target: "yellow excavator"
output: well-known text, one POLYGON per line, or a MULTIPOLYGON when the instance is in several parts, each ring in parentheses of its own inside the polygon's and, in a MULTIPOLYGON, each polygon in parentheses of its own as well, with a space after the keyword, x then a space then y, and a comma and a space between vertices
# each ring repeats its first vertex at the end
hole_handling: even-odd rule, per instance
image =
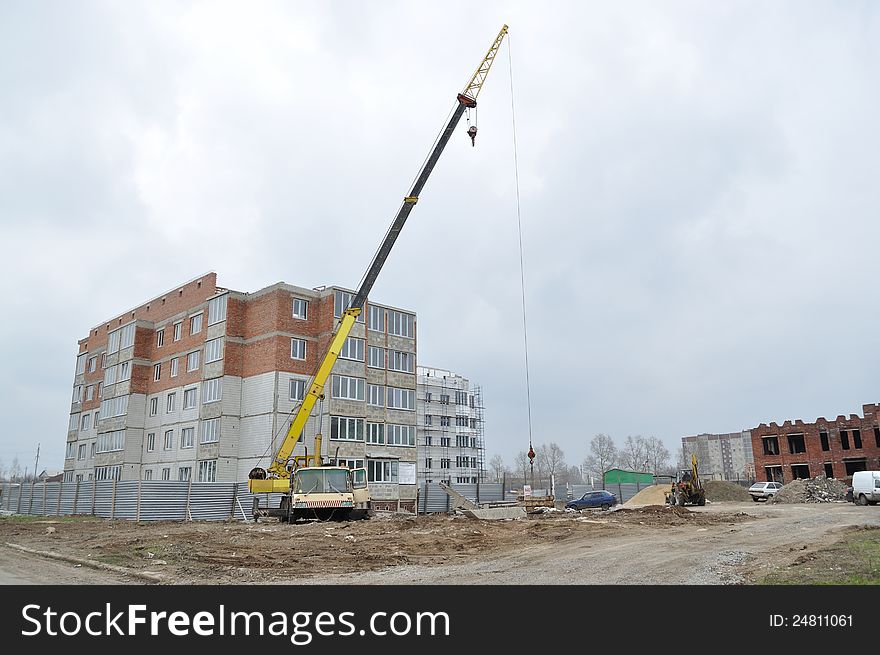
MULTIPOLYGON (((438 138, 392 223, 349 305, 342 314, 329 348, 311 382, 310 387, 296 413, 281 445, 268 468, 255 467, 249 474, 249 489, 253 494, 282 493, 278 508, 259 506, 259 495, 254 495, 253 518, 276 516, 285 522, 308 518, 359 518, 368 516, 370 500, 366 470, 324 465, 320 429, 316 435, 312 454, 292 457, 293 450, 316 403, 324 398, 324 387, 336 361, 392 248, 440 156, 463 115, 477 106, 477 98, 508 29, 504 25, 462 92, 457 95, 452 117, 438 138)), ((474 144, 477 132, 477 125, 471 125, 466 132, 474 144)))
POLYGON ((691 463, 691 469, 684 469, 679 471, 676 480, 672 485, 671 489, 666 495, 666 502, 671 505, 676 505, 683 506, 687 504, 704 506, 706 502, 706 497, 705 490, 699 477, 696 454, 692 454, 691 463))

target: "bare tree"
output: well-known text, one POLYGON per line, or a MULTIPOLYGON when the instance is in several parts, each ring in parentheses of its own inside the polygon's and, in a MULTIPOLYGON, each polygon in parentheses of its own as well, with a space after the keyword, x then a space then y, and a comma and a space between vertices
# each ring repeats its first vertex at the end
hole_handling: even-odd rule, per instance
POLYGON ((567 468, 564 456, 564 452, 558 444, 553 442, 541 446, 538 451, 538 455, 543 461, 543 467, 546 472, 548 478, 552 476, 557 476, 561 472, 567 468))
POLYGON ((584 461, 583 466, 585 472, 600 480, 602 479, 605 471, 617 465, 619 457, 618 450, 613 440, 610 436, 603 434, 597 434, 590 442, 590 453, 584 461))
POLYGON ((634 471, 643 471, 645 467, 646 453, 646 443, 644 438, 640 435, 634 437, 628 436, 624 446, 620 453, 620 461, 623 466, 634 471))
POLYGON ((564 473, 564 482, 571 484, 584 484, 583 476, 581 470, 578 466, 570 466, 564 473))
POLYGON ((670 453, 661 440, 652 436, 645 440, 646 453, 645 454, 649 467, 648 471, 656 475, 664 472, 669 468, 670 460, 670 453))
POLYGON ((494 481, 499 483, 503 480, 505 475, 507 472, 507 468, 501 455, 497 454, 491 458, 489 464, 490 470, 493 477, 494 481))
POLYGON ((22 474, 21 467, 18 460, 17 456, 14 457, 10 466, 9 473, 9 477, 14 481, 19 478, 22 474))
POLYGON ((517 476, 521 476, 524 485, 530 483, 529 475, 530 473, 530 462, 527 451, 520 451, 515 457, 514 461, 515 471, 514 471, 517 476))

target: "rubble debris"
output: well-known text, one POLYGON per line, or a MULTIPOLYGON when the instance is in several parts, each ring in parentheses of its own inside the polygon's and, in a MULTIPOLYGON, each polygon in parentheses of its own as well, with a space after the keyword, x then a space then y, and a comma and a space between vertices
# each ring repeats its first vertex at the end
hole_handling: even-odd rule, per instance
POLYGON ((845 502, 846 486, 843 482, 835 479, 828 479, 823 474, 810 479, 798 479, 785 484, 781 490, 767 502, 772 504, 782 503, 786 504, 797 503, 812 503, 845 502))

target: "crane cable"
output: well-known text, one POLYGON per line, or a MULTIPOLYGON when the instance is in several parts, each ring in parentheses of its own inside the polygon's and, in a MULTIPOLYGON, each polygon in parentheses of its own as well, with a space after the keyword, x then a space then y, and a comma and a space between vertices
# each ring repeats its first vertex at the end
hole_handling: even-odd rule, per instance
POLYGON ((530 461, 535 457, 532 445, 532 424, 530 394, 530 383, 529 354, 527 332, 527 321, 524 274, 522 228, 520 190, 518 164, 513 77, 512 66, 512 39, 508 32, 507 44, 508 48, 512 126, 515 178, 518 235, 519 241, 519 253, 523 331, 527 405, 527 412, 530 461))

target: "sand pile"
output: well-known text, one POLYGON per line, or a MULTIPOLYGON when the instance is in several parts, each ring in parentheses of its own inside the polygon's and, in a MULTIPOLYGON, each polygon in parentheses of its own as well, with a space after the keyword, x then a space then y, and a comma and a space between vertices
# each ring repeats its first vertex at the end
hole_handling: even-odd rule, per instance
POLYGON ((845 501, 846 485, 842 482, 835 479, 828 479, 824 475, 809 479, 802 479, 794 480, 784 485, 782 489, 767 502, 774 503, 811 503, 845 501))
POLYGON ((665 495, 671 488, 671 484, 665 484, 661 485, 653 485, 641 490, 623 505, 629 507, 639 505, 661 505, 665 504, 665 495))
POLYGON ((751 497, 746 488, 740 485, 725 481, 713 480, 705 483, 706 498, 711 501, 751 501, 751 497))

